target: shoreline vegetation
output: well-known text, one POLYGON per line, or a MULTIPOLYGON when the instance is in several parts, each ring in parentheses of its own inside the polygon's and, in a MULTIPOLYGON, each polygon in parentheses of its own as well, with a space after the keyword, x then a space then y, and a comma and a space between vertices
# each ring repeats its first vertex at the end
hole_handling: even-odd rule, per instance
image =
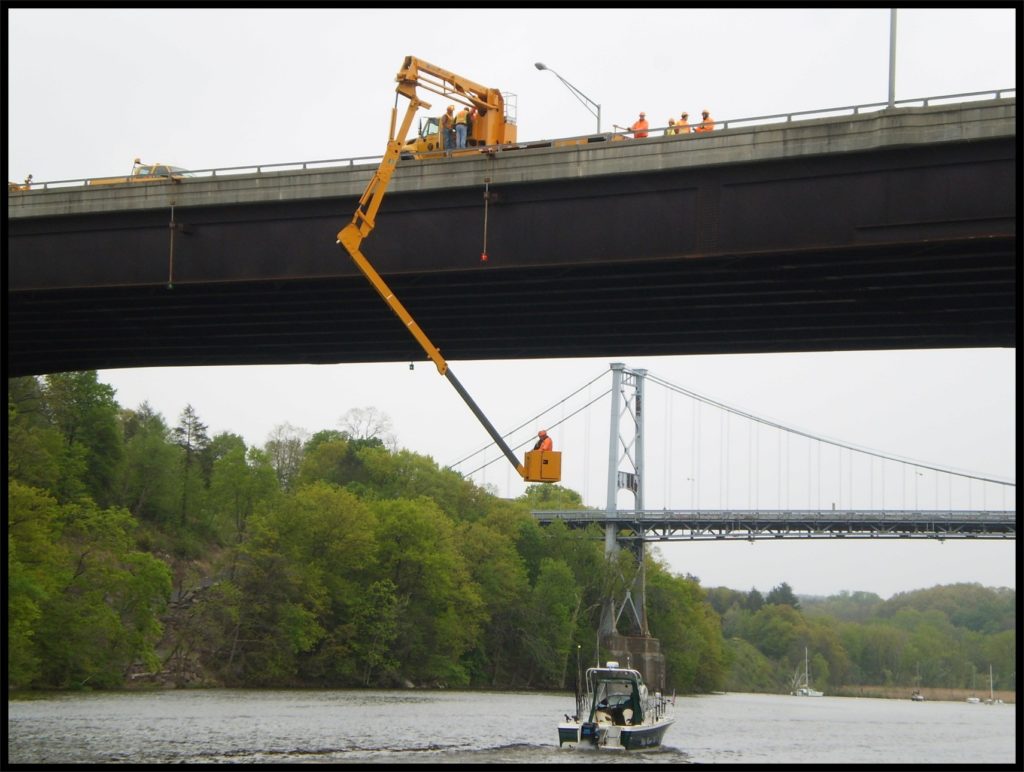
MULTIPOLYGON (((335 428, 310 433, 281 424, 262 447, 248 447, 242 437, 226 431, 212 436, 189 404, 173 425, 144 403, 134 410, 117 405, 113 391, 93 371, 8 379, 7 690, 161 688, 468 688, 532 692, 570 689, 582 653, 601 661, 599 632, 609 597, 620 597, 640 570, 630 549, 606 556, 604 527, 571 528, 561 520, 541 527, 534 510, 585 510, 580 493, 557 485, 533 485, 518 499, 502 499, 425 456, 392 446, 389 421, 371 408, 349 410, 335 428)), ((646 553, 642 572, 647 623, 665 658, 664 682, 680 694, 749 693, 788 695, 795 671, 810 670, 812 684, 829 695, 910 697, 916 683, 938 689, 925 699, 967 699, 969 686, 984 700, 992 677, 1005 692, 1016 689, 1016 589, 963 583, 906 591, 884 600, 872 592, 844 591, 829 597, 798 595, 785 581, 765 591, 703 586, 698 576, 675 574, 658 552, 646 553)))
MULTIPOLYGON (((847 685, 825 695, 831 697, 892 699, 909 699, 913 691, 903 687, 867 686, 855 686, 847 685)), ((987 695, 980 694, 974 690, 938 687, 933 688, 923 687, 919 691, 925 697, 925 701, 936 702, 942 701, 957 702, 965 702, 968 697, 977 696, 982 699, 982 704, 988 699, 987 695)), ((58 689, 39 689, 37 690, 16 690, 8 693, 7 701, 44 699, 49 696, 93 692, 89 689, 62 690, 58 689)), ((164 686, 153 683, 145 684, 127 684, 124 688, 99 690, 105 693, 136 693, 144 691, 164 691, 170 689, 183 688, 189 690, 215 690, 235 687, 207 686, 192 686, 184 687, 164 686)), ((1009 705, 1016 705, 1016 691, 996 690, 994 694, 995 699, 1009 705)), ((447 691, 464 691, 468 692, 487 691, 486 689, 461 688, 447 691)), ((704 695, 684 695, 687 696, 711 696, 727 694, 728 692, 717 691, 704 695)), ((440 691, 440 689, 425 687, 414 689, 418 691, 440 691)), ((550 690, 533 690, 539 693, 550 690)), ((297 687, 294 691, 305 691, 297 687)))
MULTIPOLYGON (((915 690, 904 686, 868 686, 845 685, 825 694, 828 696, 909 699, 915 690)), ((917 691, 928 701, 946 701, 961 702, 972 696, 978 696, 983 702, 990 697, 988 689, 973 689, 942 687, 920 687, 917 691)), ((994 690, 995 700, 1001 700, 1007 704, 1016 704, 1016 692, 1009 690, 994 690)))

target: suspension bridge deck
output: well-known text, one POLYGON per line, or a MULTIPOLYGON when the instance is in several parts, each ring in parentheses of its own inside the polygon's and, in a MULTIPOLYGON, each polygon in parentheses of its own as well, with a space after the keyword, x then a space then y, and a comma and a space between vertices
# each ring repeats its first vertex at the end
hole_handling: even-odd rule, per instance
POLYGON ((1017 515, 1015 510, 986 511, 973 510, 700 510, 621 510, 613 512, 594 510, 568 510, 534 511, 533 516, 544 526, 560 520, 570 527, 581 528, 591 524, 616 526, 619 530, 618 540, 640 539, 644 541, 739 540, 794 538, 948 538, 1015 539, 1017 515))

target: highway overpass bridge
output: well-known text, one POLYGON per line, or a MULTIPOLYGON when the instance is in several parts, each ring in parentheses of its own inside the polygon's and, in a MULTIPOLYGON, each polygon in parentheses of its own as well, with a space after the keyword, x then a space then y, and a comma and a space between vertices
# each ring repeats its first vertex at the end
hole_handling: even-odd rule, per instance
MULTIPOLYGON (((401 162, 364 251, 448 360, 1014 346, 1016 327, 1016 97, 727 128, 711 135, 597 142, 578 147, 504 150, 474 157, 401 162)), ((145 366, 421 361, 424 354, 334 241, 337 231, 349 221, 377 163, 196 177, 173 183, 53 187, 8 194, 7 251, 7 360, 9 375, 145 366)))

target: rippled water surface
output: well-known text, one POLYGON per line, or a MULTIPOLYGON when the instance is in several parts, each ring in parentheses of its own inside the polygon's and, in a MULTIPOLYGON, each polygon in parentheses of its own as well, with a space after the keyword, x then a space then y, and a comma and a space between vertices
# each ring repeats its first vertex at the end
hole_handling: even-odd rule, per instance
POLYGON ((1013 763, 1016 759, 1016 705, 970 705, 965 703, 843 698, 802 698, 773 695, 731 694, 677 699, 676 723, 669 729, 662 748, 640 752, 577 750, 557 747, 557 721, 575 705, 572 695, 439 691, 309 691, 186 690, 176 691, 58 695, 8 701, 8 760, 12 763, 208 763, 212 762, 491 763, 637 762, 662 763, 1013 763))

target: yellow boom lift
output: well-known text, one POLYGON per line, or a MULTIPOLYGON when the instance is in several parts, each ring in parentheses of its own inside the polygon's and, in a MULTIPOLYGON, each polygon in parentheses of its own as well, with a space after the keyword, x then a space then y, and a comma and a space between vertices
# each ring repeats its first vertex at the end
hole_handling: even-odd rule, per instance
POLYGON ((429 109, 430 105, 417 97, 417 85, 474 107, 479 111, 480 131, 487 135, 505 125, 500 103, 492 103, 480 98, 481 94, 499 94, 424 61, 408 56, 396 77, 396 104, 392 111, 389 139, 383 159, 361 198, 352 221, 338 233, 337 240, 347 251, 356 265, 393 312, 399 318, 435 365, 439 373, 447 378, 516 470, 525 481, 554 483, 560 480, 561 452, 530 450, 521 464, 517 457, 458 380, 441 354, 360 250, 361 243, 374 229, 376 215, 402 152, 405 140, 417 110, 421 107, 429 109), (410 102, 396 132, 398 96, 403 96, 410 102))

